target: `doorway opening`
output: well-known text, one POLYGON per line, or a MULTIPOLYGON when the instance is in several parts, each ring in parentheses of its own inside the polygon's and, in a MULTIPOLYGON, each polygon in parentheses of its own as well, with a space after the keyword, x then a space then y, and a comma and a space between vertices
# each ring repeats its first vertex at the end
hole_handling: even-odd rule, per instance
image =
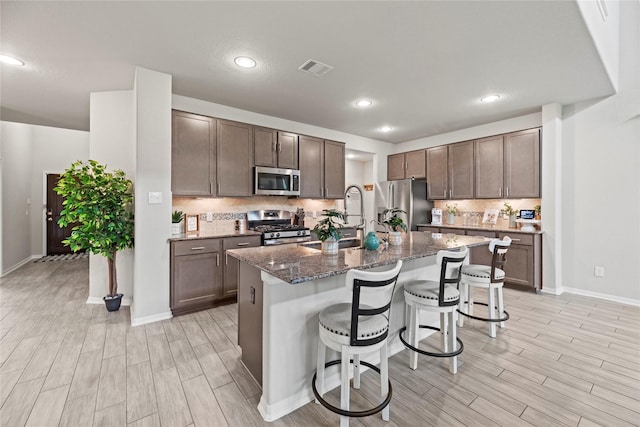
POLYGON ((51 255, 68 254, 72 253, 71 249, 61 242, 66 239, 71 235, 72 229, 75 224, 71 224, 66 227, 59 227, 58 222, 60 216, 60 212, 64 209, 63 204, 64 198, 56 193, 54 189, 60 177, 60 174, 50 173, 46 175, 46 255, 51 255))

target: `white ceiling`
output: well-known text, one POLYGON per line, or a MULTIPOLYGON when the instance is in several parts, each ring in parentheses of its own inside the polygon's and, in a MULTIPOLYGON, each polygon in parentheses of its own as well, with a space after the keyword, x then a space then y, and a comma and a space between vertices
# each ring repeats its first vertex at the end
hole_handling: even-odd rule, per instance
POLYGON ((551 101, 566 104, 614 93, 612 86, 574 1, 552 1, 346 2, 57 2, 1 1, 1 52, 15 55, 27 63, 22 67, 2 66, 0 93, 3 120, 89 130, 89 92, 131 89, 136 65, 173 75, 173 93, 390 142, 401 142, 533 112, 551 101), (324 77, 311 76, 296 69, 310 58, 336 67, 324 77), (234 57, 247 54, 259 63, 255 69, 241 70, 233 64, 234 57), (481 105, 479 97, 491 93, 502 94, 501 102, 481 105), (373 99, 374 105, 365 110, 354 108, 354 100, 363 97, 373 99), (393 132, 380 133, 382 124, 394 127, 393 132))

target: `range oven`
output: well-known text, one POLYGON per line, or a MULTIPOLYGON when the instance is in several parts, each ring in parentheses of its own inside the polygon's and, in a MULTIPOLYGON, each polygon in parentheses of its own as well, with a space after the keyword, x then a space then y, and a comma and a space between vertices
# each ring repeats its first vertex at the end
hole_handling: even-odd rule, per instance
POLYGON ((247 211, 247 218, 248 228, 262 233, 261 242, 263 246, 305 242, 311 240, 309 228, 302 226, 291 224, 291 215, 290 211, 270 210, 247 211))
POLYGON ((254 194, 259 195, 275 195, 300 196, 300 170, 286 169, 256 166, 254 180, 254 194))

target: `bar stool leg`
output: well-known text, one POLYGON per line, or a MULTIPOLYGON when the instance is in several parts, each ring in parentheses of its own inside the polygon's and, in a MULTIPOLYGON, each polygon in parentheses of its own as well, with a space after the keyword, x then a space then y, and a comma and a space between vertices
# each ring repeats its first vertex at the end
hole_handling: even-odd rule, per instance
MULTIPOLYGON (((501 286, 497 288, 497 300, 498 314, 499 318, 504 318, 505 316, 504 309, 503 290, 502 286, 501 286)), ((505 326, 505 322, 503 321, 498 323, 500 328, 504 328, 505 326)))
POLYGON ((467 286, 467 312, 469 315, 473 315, 474 304, 473 303, 473 286, 467 286))
MULTIPOLYGON (((319 393, 322 397, 324 394, 325 363, 326 351, 326 347, 322 340, 318 339, 317 369, 316 372, 316 387, 319 393)), ((315 402, 319 404, 320 403, 316 398, 315 402)))
POLYGON ((447 313, 441 311, 440 316, 440 322, 441 344, 441 348, 445 353, 449 351, 448 346, 448 318, 447 313))
MULTIPOLYGON (((489 286, 488 291, 488 306, 487 304, 488 312, 488 319, 495 319, 494 313, 495 301, 495 288, 489 286)), ((495 338, 496 336, 496 326, 495 322, 489 321, 489 333, 490 337, 495 338)))
MULTIPOLYGON (((455 315, 456 311, 454 310, 450 312, 451 318, 449 324, 449 334, 448 332, 449 339, 450 351, 454 351, 456 349, 457 343, 455 315)), ((457 362, 458 356, 452 356, 450 362, 450 374, 457 374, 457 362)))
MULTIPOLYGON (((413 347, 418 348, 418 341, 419 323, 420 313, 417 306, 409 306, 409 337, 409 341, 413 347)), ((412 370, 417 370, 418 353, 412 350, 409 350, 409 365, 412 370)))
MULTIPOLYGON (((468 304, 466 303, 467 299, 469 285, 463 282, 460 287, 460 304, 459 309, 464 312, 468 314, 468 304)), ((457 327, 463 327, 464 323, 464 316, 457 316, 457 327)))
POLYGON ((360 365, 359 354, 354 354, 353 359, 353 385, 354 389, 359 389, 360 387, 360 365))
MULTIPOLYGON (((349 383, 349 370, 350 360, 348 348, 347 346, 342 346, 341 357, 341 409, 349 411, 350 390, 349 383)), ((340 416, 340 427, 349 427, 349 417, 345 416, 340 416)))
MULTIPOLYGON (((389 391, 388 374, 388 355, 387 342, 385 341, 380 350, 380 368, 381 372, 380 376, 381 386, 381 400, 384 400, 387 395, 389 391)), ((385 422, 390 420, 390 403, 382 411, 382 418, 385 422)))

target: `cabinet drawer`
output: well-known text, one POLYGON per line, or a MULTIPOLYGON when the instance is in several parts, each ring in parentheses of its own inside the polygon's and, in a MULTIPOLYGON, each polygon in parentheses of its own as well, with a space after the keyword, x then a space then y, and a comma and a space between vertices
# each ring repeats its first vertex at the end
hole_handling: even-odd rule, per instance
POLYGON ((442 228, 441 231, 443 234, 447 234, 464 235, 466 234, 464 229, 450 228, 442 228))
POLYGON ((422 226, 418 226, 418 231, 435 233, 439 233, 440 231, 441 230, 437 227, 422 226))
POLYGON ((496 232, 494 231, 473 230, 467 230, 467 235, 472 236, 480 236, 490 238, 495 238, 496 236, 496 232))
POLYGON ((238 249, 248 247, 253 247, 260 246, 261 242, 261 236, 244 236, 240 237, 227 238, 223 239, 223 250, 238 249))
POLYGON ((512 233, 513 234, 505 233, 498 233, 498 236, 501 240, 505 236, 509 236, 512 240, 512 244, 516 244, 523 245, 532 246, 534 240, 533 235, 528 234, 512 233))
POLYGON ((357 230, 354 228, 348 228, 346 227, 341 230, 341 231, 343 238, 352 238, 357 237, 357 230))
POLYGON ((220 239, 196 239, 198 240, 186 241, 179 241, 173 243, 173 256, 190 255, 201 253, 216 252, 220 250, 220 239))

